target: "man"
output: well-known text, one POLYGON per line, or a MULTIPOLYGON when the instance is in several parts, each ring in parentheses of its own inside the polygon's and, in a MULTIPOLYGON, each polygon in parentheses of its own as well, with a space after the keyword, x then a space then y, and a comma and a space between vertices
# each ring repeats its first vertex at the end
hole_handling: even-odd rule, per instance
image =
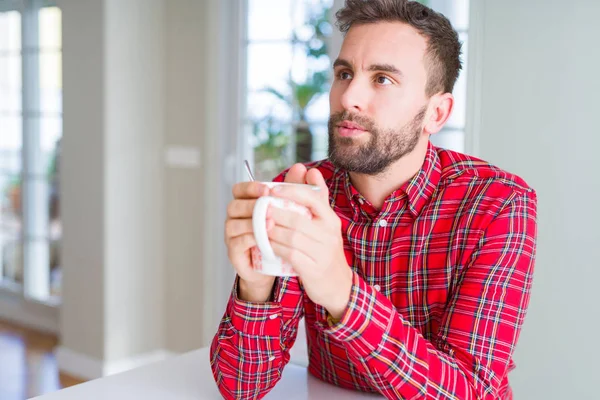
POLYGON ((271 209, 268 219, 269 235, 275 253, 290 261, 299 277, 278 279, 253 272, 248 251, 255 245, 250 218, 256 198, 270 192, 258 182, 236 184, 226 223, 226 242, 237 277, 225 314, 211 348, 211 366, 221 392, 225 398, 261 398, 276 384, 289 358, 300 318, 305 317, 311 375, 333 384, 361 391, 378 392, 390 399, 512 399, 507 374, 514 368, 512 357, 529 301, 535 251, 536 225, 536 193, 521 179, 480 160, 430 145, 429 136, 439 132, 450 116, 454 101, 451 93, 461 67, 459 38, 447 19, 419 3, 400 0, 349 0, 337 14, 338 24, 345 36, 338 59, 334 63, 334 79, 330 94, 329 159, 306 166, 297 164, 275 180, 320 185, 320 193, 291 186, 269 193, 306 205, 315 216, 312 220, 278 209, 271 209))

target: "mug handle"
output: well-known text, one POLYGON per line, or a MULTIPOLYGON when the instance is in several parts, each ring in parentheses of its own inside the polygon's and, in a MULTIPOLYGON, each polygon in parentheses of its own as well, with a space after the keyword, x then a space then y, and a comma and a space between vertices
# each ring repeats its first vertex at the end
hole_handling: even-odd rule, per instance
POLYGON ((257 199, 253 211, 252 219, 253 231, 258 248, 262 255, 263 259, 273 260, 277 258, 270 244, 268 237, 266 223, 266 216, 267 210, 270 204, 281 199, 268 196, 264 196, 257 199))

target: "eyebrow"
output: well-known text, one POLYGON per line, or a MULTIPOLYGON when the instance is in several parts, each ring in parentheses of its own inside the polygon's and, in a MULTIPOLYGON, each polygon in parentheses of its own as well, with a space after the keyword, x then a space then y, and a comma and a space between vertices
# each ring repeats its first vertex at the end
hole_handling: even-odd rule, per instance
MULTIPOLYGON (((385 72, 397 75, 401 77, 404 75, 398 68, 391 64, 387 64, 373 64, 369 66, 368 71, 376 72, 378 71, 385 72)), ((353 68, 350 62, 344 59, 337 58, 333 64, 333 68, 340 67, 340 66, 352 69, 353 68)))

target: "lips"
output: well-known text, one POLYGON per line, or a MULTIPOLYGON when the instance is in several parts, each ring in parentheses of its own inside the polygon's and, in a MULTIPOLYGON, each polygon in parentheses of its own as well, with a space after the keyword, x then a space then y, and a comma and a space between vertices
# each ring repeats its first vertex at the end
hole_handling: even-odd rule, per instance
POLYGON ((360 125, 353 122, 347 121, 342 121, 338 126, 338 134, 342 137, 357 137, 361 136, 366 133, 365 128, 360 125))
POLYGON ((338 127, 343 128, 350 130, 365 131, 365 129, 360 125, 353 122, 347 121, 342 121, 338 126, 338 127))

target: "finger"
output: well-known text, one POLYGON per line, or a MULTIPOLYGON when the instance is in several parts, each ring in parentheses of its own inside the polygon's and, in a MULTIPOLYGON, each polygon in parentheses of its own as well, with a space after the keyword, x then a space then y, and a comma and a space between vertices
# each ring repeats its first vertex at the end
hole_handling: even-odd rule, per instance
POLYGON ((252 216, 256 201, 255 199, 235 199, 228 204, 227 209, 227 214, 228 218, 234 219, 239 218, 251 218, 252 216))
POLYGON ((274 242, 291 248, 298 249, 309 257, 314 253, 316 249, 320 248, 319 242, 297 230, 275 225, 268 233, 270 243, 274 242))
POLYGON ((321 218, 327 217, 332 211, 328 201, 319 193, 321 189, 317 190, 310 186, 292 185, 279 185, 271 189, 270 193, 272 196, 284 198, 288 199, 296 203, 304 206, 310 209, 313 214, 314 215, 321 218))
POLYGON ((252 219, 228 219, 225 224, 225 230, 226 238, 230 239, 239 236, 253 232, 252 219))
POLYGON ((316 186, 320 188, 320 195, 325 198, 329 201, 328 187, 322 174, 317 168, 311 168, 306 175, 306 183, 312 185, 316 186))
POLYGON ((271 245, 275 254, 290 263, 295 271, 299 275, 300 279, 305 273, 311 269, 315 270, 315 261, 303 252, 297 249, 292 248, 277 242, 272 241, 271 245))
POLYGON ((269 190, 267 186, 260 182, 254 181, 252 182, 241 182, 234 185, 232 189, 232 194, 235 199, 255 199, 262 196, 268 195, 269 190))
POLYGON ((303 164, 297 163, 290 168, 287 173, 284 181, 288 183, 299 183, 303 184, 307 182, 305 180, 306 178, 307 169, 303 164))
POLYGON ((254 235, 252 233, 248 233, 240 236, 234 237, 229 240, 228 248, 231 255, 232 254, 239 255, 253 247, 257 245, 254 235))
POLYGON ((312 238, 316 238, 323 229, 319 227, 317 221, 312 220, 305 216, 294 211, 282 209, 273 206, 269 211, 269 215, 273 220, 275 225, 285 227, 290 229, 294 229, 312 238))

